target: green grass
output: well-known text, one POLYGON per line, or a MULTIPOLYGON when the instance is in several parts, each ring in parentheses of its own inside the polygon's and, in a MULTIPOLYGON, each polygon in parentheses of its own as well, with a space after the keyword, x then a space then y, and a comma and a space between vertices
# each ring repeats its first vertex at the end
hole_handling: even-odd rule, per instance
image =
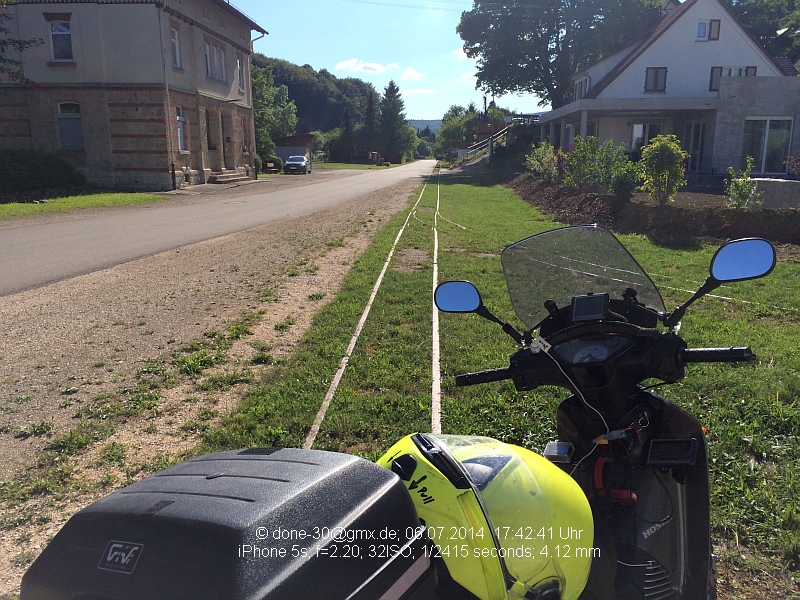
MULTIPOLYGON (((712 522, 715 539, 728 539, 770 559, 769 569, 797 566, 800 558, 800 357, 796 352, 800 331, 800 264, 779 264, 770 278, 724 286, 714 294, 735 299, 705 298, 692 306, 683 321, 682 334, 691 347, 750 345, 760 358, 758 364, 692 366, 684 382, 660 388, 660 394, 696 415, 708 431, 712 488, 712 522)), ((374 459, 400 437, 415 430, 430 431, 431 256, 435 187, 432 182, 399 244, 398 252, 411 247, 429 252, 414 271, 389 269, 349 366, 320 431, 315 448, 350 452, 374 459)), ((341 292, 316 318, 293 357, 281 363, 236 411, 206 432, 204 450, 249 446, 301 445, 343 354, 392 243, 405 218, 407 211, 391 220, 345 278, 341 292)), ((552 387, 519 394, 509 382, 455 389, 453 374, 506 365, 514 344, 496 326, 476 316, 440 314, 444 432, 488 435, 537 450, 555 436, 555 410, 567 393, 552 387)), ((465 228, 439 220, 440 279, 468 279, 478 284, 487 307, 518 326, 508 298, 499 258, 501 248, 521 238, 559 226, 506 189, 481 180, 453 175, 442 180, 441 215, 465 228)), ((668 310, 685 300, 705 279, 714 248, 675 250, 655 245, 643 236, 627 235, 620 238, 661 287, 668 310)))
POLYGON ((167 196, 154 194, 130 193, 98 193, 73 196, 51 199, 37 203, 16 203, 0 204, 0 219, 51 213, 66 212, 85 208, 127 205, 155 202, 164 200, 167 196))

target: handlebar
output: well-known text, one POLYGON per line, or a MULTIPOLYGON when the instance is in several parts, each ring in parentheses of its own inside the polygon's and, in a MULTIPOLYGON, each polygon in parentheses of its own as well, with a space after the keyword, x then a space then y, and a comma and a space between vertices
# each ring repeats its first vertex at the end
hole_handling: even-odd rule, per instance
POLYGON ((464 374, 456 375, 455 381, 456 386, 466 386, 508 379, 512 377, 511 369, 507 368, 498 368, 489 370, 482 371, 464 374))
POLYGON ((681 352, 681 358, 684 363, 732 362, 746 362, 758 360, 756 356, 749 347, 731 347, 729 348, 713 348, 683 349, 681 352))

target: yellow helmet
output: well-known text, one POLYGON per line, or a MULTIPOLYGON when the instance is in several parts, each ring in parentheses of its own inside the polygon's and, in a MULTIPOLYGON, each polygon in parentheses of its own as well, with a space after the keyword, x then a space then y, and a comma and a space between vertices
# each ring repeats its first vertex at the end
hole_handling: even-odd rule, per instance
POLYGON ((537 454, 487 437, 413 434, 397 442, 377 463, 398 473, 404 481, 431 540, 435 545, 434 555, 442 558, 453 581, 483 600, 572 600, 578 598, 586 583, 595 551, 592 547, 594 536, 592 513, 585 495, 576 482, 562 470, 537 454))

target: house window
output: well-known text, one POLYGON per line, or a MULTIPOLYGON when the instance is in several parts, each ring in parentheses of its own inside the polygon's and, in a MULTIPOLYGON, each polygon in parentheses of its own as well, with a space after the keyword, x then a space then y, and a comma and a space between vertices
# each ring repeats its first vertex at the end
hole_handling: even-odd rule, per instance
POLYGON ((719 39, 721 21, 718 19, 713 19, 709 21, 702 21, 698 22, 697 33, 697 41, 718 41, 719 39))
POLYGON ((683 141, 683 148, 689 155, 687 166, 687 170, 691 172, 702 171, 705 140, 705 123, 701 122, 692 122, 686 124, 683 141))
POLYGON ((73 61, 73 56, 71 26, 70 21, 51 21, 50 26, 52 49, 52 53, 53 61, 73 61))
POLYGON ((646 70, 645 92, 666 92, 667 67, 648 67, 646 70))
POLYGON ((224 82, 226 81, 225 52, 220 43, 208 38, 204 38, 204 53, 206 73, 207 78, 224 82))
POLYGON ((708 41, 718 41, 720 38, 720 27, 721 21, 717 19, 713 19, 709 21, 708 36, 708 41))
POLYGON ((719 91, 721 77, 727 77, 756 76, 757 71, 757 67, 753 66, 747 67, 712 67, 710 80, 709 91, 719 91))
POLYGON ((182 109, 180 106, 176 106, 177 131, 178 137, 178 147, 179 151, 187 151, 186 137, 186 133, 185 129, 186 125, 185 117, 183 115, 182 109))
POLYGON ((662 132, 662 123, 634 123, 631 147, 631 151, 635 153, 639 153, 643 147, 647 145, 651 139, 661 134, 662 132))
POLYGON ((61 150, 84 150, 84 145, 82 130, 80 103, 66 102, 58 104, 58 124, 59 146, 61 150))
POLYGON ((755 162, 754 172, 775 174, 787 172, 785 162, 789 153, 789 145, 791 138, 793 119, 788 117, 780 117, 776 118, 749 118, 745 120, 742 157, 742 167, 746 164, 747 156, 753 157, 755 162))
POLYGON ((585 96, 588 91, 588 79, 582 79, 575 83, 574 92, 574 100, 580 100, 585 96))
POLYGON ((237 55, 237 70, 238 86, 240 91, 244 91, 245 87, 244 61, 242 55, 237 55))
POLYGON ((181 69, 181 59, 180 46, 179 31, 172 27, 171 32, 171 41, 173 57, 173 67, 177 69, 181 69))

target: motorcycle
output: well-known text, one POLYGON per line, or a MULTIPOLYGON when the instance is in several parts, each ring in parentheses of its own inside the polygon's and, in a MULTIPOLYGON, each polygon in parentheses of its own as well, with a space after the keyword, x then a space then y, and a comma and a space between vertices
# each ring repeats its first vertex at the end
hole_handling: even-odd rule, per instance
POLYGON ((522 332, 490 312, 476 287, 465 280, 439 284, 433 298, 441 311, 476 314, 500 324, 518 345, 507 367, 456 376, 458 386, 510 379, 518 390, 527 391, 546 384, 572 392, 556 411, 558 439, 548 443, 542 455, 485 437, 414 433, 397 442, 376 464, 345 454, 287 448, 255 448, 204 455, 153 475, 99 501, 72 517, 23 576, 20 600, 159 598, 337 599, 628 600, 711 599, 715 597, 715 563, 710 540, 708 467, 704 430, 693 416, 641 386, 649 378, 672 384, 684 378, 688 363, 750 361, 756 358, 748 348, 689 349, 676 331, 688 306, 723 283, 766 276, 775 266, 775 249, 764 239, 737 240, 722 246, 712 258, 708 280, 686 303, 668 313, 654 283, 612 233, 598 226, 578 226, 538 234, 507 247, 501 257, 514 311, 527 328, 522 332))

